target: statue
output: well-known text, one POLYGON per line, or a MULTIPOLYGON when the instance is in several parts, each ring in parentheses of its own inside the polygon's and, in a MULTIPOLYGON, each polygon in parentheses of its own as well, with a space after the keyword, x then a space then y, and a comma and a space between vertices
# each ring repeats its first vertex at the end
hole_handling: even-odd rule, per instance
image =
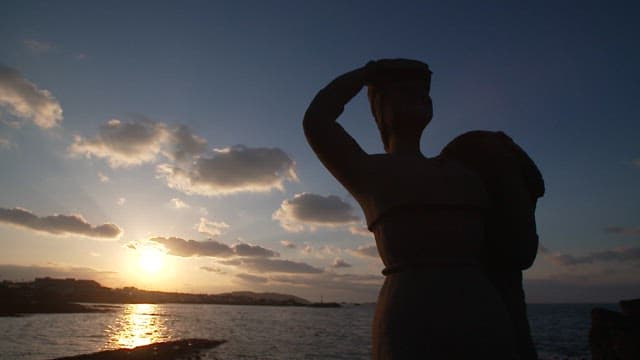
MULTIPOLYGON (((521 283, 520 270, 530 265, 520 260, 513 269, 508 251, 521 249, 517 243, 499 251, 500 257, 490 253, 498 245, 509 242, 508 236, 520 236, 523 231, 532 231, 533 247, 537 247, 536 227, 501 229, 495 220, 500 212, 495 209, 503 204, 496 201, 486 174, 474 167, 483 166, 481 161, 466 165, 468 151, 485 150, 464 138, 460 138, 435 158, 427 158, 420 153, 420 136, 432 117, 432 103, 429 94, 431 72, 426 64, 414 60, 397 59, 375 61, 338 77, 318 93, 308 108, 304 118, 304 129, 308 142, 326 168, 356 199, 364 212, 368 228, 374 234, 386 277, 378 299, 373 327, 373 359, 471 358, 511 359, 526 351, 520 349, 520 330, 516 331, 524 316, 526 335, 530 341, 526 312, 519 312, 524 305, 521 283), (384 145, 385 154, 368 155, 336 121, 345 106, 364 86, 368 87, 370 105, 384 145), (488 232, 496 228, 503 230, 497 237, 488 232), (515 309, 518 316, 511 318, 509 311, 515 309), (492 278, 491 270, 500 274, 492 278), (504 287, 495 285, 503 280, 504 287)), ((507 186, 513 194, 524 197, 527 190, 516 181, 507 186)), ((533 261, 527 248, 523 257, 533 261)))

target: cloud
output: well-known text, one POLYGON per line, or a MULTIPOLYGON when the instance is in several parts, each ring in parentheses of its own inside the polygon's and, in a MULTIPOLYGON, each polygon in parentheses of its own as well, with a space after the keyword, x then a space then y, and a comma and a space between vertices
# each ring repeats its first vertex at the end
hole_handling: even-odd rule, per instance
POLYGON ((623 235, 635 236, 640 235, 640 227, 622 227, 610 226, 612 227, 607 227, 604 229, 606 233, 609 233, 623 235))
POLYGON ((48 90, 40 89, 36 85, 25 78, 15 69, 0 65, 0 110, 4 108, 11 114, 22 120, 29 120, 38 126, 45 129, 51 128, 60 124, 63 118, 63 112, 59 103, 48 90))
POLYGON ((348 268, 352 266, 352 265, 349 264, 342 259, 337 257, 331 265, 331 267, 336 268, 348 268))
POLYGON ((379 256, 378 252, 377 247, 376 245, 362 245, 353 250, 351 250, 352 253, 357 256, 370 257, 378 258, 379 256))
POLYGON ((100 126, 98 133, 94 138, 86 138, 76 134, 73 144, 67 149, 72 155, 79 156, 105 158, 112 168, 133 166, 155 161, 161 155, 172 161, 186 161, 206 150, 206 140, 192 133, 189 127, 182 125, 169 125, 144 118, 131 121, 122 121, 118 119, 112 119, 100 126))
POLYGON ((175 237, 166 238, 164 237, 156 237, 149 240, 155 242, 162 244, 168 250, 170 255, 185 257, 214 257, 225 258, 237 256, 244 257, 276 257, 280 255, 276 252, 256 245, 252 245, 244 243, 235 244, 231 246, 214 240, 203 241, 187 240, 175 237))
POLYGON ((98 172, 98 177, 100 182, 105 183, 109 182, 110 180, 110 178, 106 175, 101 172, 98 172))
POLYGON ((122 206, 126 203, 126 198, 122 197, 121 197, 117 199, 117 205, 122 206))
MULTIPOLYGON (((176 209, 185 209, 190 207, 189 204, 178 198, 173 198, 170 200, 170 204, 176 209)), ((202 223, 202 218, 201 221, 202 223)))
POLYGON ((285 248, 294 249, 298 246, 293 242, 289 240, 281 240, 280 242, 285 248))
POLYGON ((224 274, 227 272, 225 272, 221 269, 217 267, 205 266, 201 266, 200 269, 205 271, 215 273, 224 274))
POLYGON ((33 39, 28 39, 23 41, 23 43, 25 47, 34 52, 39 53, 46 52, 54 49, 55 47, 53 44, 46 42, 33 39))
POLYGON ((190 194, 197 194, 209 196, 226 195, 241 192, 266 192, 276 189, 283 190, 283 185, 286 180, 293 181, 297 180, 294 161, 279 148, 251 148, 241 145, 219 149, 215 149, 213 155, 209 157, 200 157, 194 160, 190 166, 185 166, 173 164, 160 164, 157 168, 157 177, 165 179, 169 187, 190 194))
POLYGON ((240 273, 235 275, 237 277, 242 280, 246 282, 253 283, 264 283, 268 282, 268 278, 244 273, 240 273))
POLYGON ((589 264, 607 262, 633 262, 640 261, 640 247, 625 247, 611 250, 596 251, 585 255, 575 255, 551 252, 545 249, 546 252, 540 252, 550 257, 549 260, 556 264, 564 266, 571 266, 583 264, 589 264))
POLYGON ((306 263, 286 260, 263 258, 247 258, 240 261, 239 263, 251 271, 265 273, 288 273, 307 274, 322 273, 323 270, 312 266, 306 263))
POLYGON ((632 164, 638 167, 640 167, 640 158, 636 159, 635 158, 632 162, 632 164))
POLYGON ((350 227, 349 228, 349 232, 354 235, 362 236, 367 237, 372 237, 373 235, 374 234, 365 227, 361 226, 352 226, 350 227))
POLYGON ((234 251, 235 255, 243 257, 268 258, 266 257, 278 257, 279 253, 273 251, 262 247, 257 245, 252 245, 245 243, 239 243, 232 246, 234 251))
POLYGON ((200 233, 207 234, 213 237, 218 236, 222 234, 230 227, 227 223, 223 222, 212 221, 205 218, 201 217, 197 228, 200 233))
POLYGON ((73 144, 69 147, 69 151, 72 155, 85 156, 89 158, 93 156, 106 159, 111 167, 116 168, 137 165, 155 160, 168 136, 168 132, 164 124, 150 121, 123 122, 117 119, 112 119, 101 126, 95 138, 89 139, 76 135, 73 144))
POLYGON ((280 207, 272 216, 273 220, 278 220, 284 229, 291 232, 299 232, 308 229, 313 231, 317 227, 337 227, 351 224, 360 220, 358 216, 354 214, 354 209, 351 205, 335 195, 324 196, 310 193, 295 194, 294 199, 289 199, 282 202, 280 207))
POLYGON ((0 222, 41 232, 57 235, 80 235, 93 238, 105 238, 114 239, 119 237, 123 232, 117 225, 109 223, 97 226, 93 226, 87 222, 81 215, 56 215, 41 217, 37 216, 28 210, 20 208, 6 209, 8 208, 0 208, 0 222))

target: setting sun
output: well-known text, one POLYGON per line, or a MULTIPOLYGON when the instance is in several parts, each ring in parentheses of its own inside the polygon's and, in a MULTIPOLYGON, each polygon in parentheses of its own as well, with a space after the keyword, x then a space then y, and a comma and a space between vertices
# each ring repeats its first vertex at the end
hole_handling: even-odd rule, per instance
POLYGON ((141 269, 147 272, 151 273, 155 273, 162 269, 164 262, 165 253, 159 249, 154 247, 147 247, 140 250, 139 265, 141 269))

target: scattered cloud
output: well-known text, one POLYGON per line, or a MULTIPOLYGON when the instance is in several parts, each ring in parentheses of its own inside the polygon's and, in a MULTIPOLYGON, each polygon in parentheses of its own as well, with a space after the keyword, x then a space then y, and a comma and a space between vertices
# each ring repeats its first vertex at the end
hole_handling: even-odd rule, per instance
POLYGON ((640 167, 640 158, 636 158, 638 159, 634 159, 632 162, 632 164, 638 167, 640 167))
POLYGON ((98 172, 98 178, 101 183, 106 183, 110 181, 110 178, 106 175, 101 172, 98 172))
POLYGON ((219 236, 225 232, 230 227, 227 223, 220 221, 212 221, 205 218, 201 216, 200 221, 197 225, 197 229, 200 233, 207 234, 213 237, 219 236))
MULTIPOLYGON (((5 109, 10 114, 18 118, 23 121, 28 120, 40 127, 46 129, 54 127, 60 124, 63 118, 63 112, 60 104, 48 90, 40 89, 35 84, 24 78, 20 72, 12 68, 0 65, 0 110, 5 109)), ((20 121, 13 124, 19 125, 20 121)))
POLYGON ((118 119, 111 119, 100 127, 97 135, 93 138, 86 138, 79 135, 75 135, 73 144, 68 149, 71 155, 104 158, 112 168, 134 166, 155 161, 161 155, 173 161, 183 161, 188 160, 206 150, 206 140, 192 133, 189 127, 182 125, 169 125, 144 118, 131 121, 122 121, 118 119))
POLYGON ((336 268, 348 268, 352 266, 352 265, 346 262, 342 259, 337 257, 331 265, 331 267, 336 268))
POLYGON ((379 256, 377 248, 378 247, 374 244, 375 245, 364 245, 358 246, 355 250, 351 250, 351 253, 357 256, 369 257, 378 258, 379 256))
POLYGON ((352 226, 349 228, 349 232, 354 235, 362 236, 367 237, 371 237, 373 236, 372 232, 367 229, 366 227, 362 226, 352 226))
POLYGON ((162 237, 156 237, 149 240, 155 242, 162 244, 168 251, 170 255, 185 257, 216 257, 225 258, 237 256, 244 257, 276 257, 280 255, 276 252, 256 245, 252 245, 244 243, 238 243, 230 246, 226 244, 213 240, 204 241, 186 240, 181 238, 173 237, 168 238, 162 237))
POLYGON ((169 187, 190 194, 197 194, 209 196, 215 196, 226 195, 241 192, 266 192, 276 189, 283 190, 283 185, 286 180, 291 181, 297 180, 294 161, 279 148, 251 148, 241 145, 219 149, 214 149, 214 155, 207 157, 200 157, 196 159, 188 166, 172 164, 160 164, 157 168, 157 177, 165 179, 169 187))
POLYGON ((79 61, 82 61, 87 59, 88 57, 89 56, 85 53, 79 53, 75 55, 75 59, 79 61))
POLYGON ((258 276, 245 273, 241 273, 234 275, 238 278, 246 282, 253 283, 264 283, 268 282, 268 278, 262 276, 258 276))
POLYGON ((114 239, 119 237, 123 232, 117 225, 109 223, 96 226, 92 226, 80 215, 56 215, 41 217, 37 216, 28 210, 20 208, 6 209, 8 208, 0 208, 0 222, 41 232, 57 235, 79 235, 94 238, 103 238, 114 239))
MULTIPOLYGON (((190 205, 178 198, 173 198, 169 201, 171 205, 171 206, 176 209, 186 209, 190 207, 190 205)), ((202 218, 201 221, 202 223, 202 218)))
POLYGON ((354 214, 354 209, 351 205, 335 195, 324 196, 310 193, 301 193, 295 195, 293 199, 288 199, 282 202, 280 207, 272 216, 273 219, 279 221, 281 226, 286 230, 292 232, 299 232, 308 229, 312 231, 317 227, 335 227, 349 225, 360 220, 358 216, 354 214))
POLYGON ((226 272, 221 269, 221 268, 209 266, 201 266, 200 269, 209 272, 222 274, 226 274, 226 272))
POLYGON ((281 240, 280 242, 283 247, 291 249, 295 249, 297 246, 295 243, 289 240, 281 240))
POLYGON ((123 167, 137 165, 155 160, 168 136, 165 124, 149 121, 123 122, 117 119, 112 119, 100 127, 98 134, 95 138, 89 139, 76 135, 73 143, 69 148, 69 152, 73 155, 91 157, 105 158, 112 168, 123 167))
POLYGON ((122 206, 126 203, 126 198, 122 197, 121 197, 117 199, 117 205, 122 206))
POLYGON ((36 40, 34 39, 28 39, 23 41, 24 46, 28 49, 36 53, 40 53, 47 52, 56 48, 55 47, 54 45, 48 42, 36 40))
POLYGON ((607 227, 604 229, 606 233, 609 233, 623 235, 635 236, 640 235, 640 227, 624 227, 610 226, 612 227, 607 227))
POLYGON ((307 274, 322 273, 323 270, 303 262, 298 262, 289 260, 285 260, 265 258, 247 258, 240 260, 240 264, 251 271, 263 273, 288 273, 307 274))
POLYGON ((584 255, 575 255, 552 252, 545 248, 541 253, 546 255, 549 257, 550 261, 558 265, 567 266, 571 266, 585 264, 590 264, 608 262, 640 262, 640 247, 622 247, 617 249, 597 251, 584 255))

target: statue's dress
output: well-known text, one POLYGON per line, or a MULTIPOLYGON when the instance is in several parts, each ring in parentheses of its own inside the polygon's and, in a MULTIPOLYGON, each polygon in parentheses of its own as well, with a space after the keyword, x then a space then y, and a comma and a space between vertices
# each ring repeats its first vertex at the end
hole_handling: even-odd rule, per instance
MULTIPOLYGON (((373 327, 373 359, 511 359, 515 353, 509 318, 504 305, 481 265, 486 252, 485 241, 486 212, 489 200, 481 179, 457 161, 446 157, 428 158, 417 155, 370 155, 364 152, 337 122, 309 122, 304 124, 308 141, 322 162, 355 198, 363 209, 369 229, 374 233, 379 253, 385 266, 386 279, 379 295, 373 327)), ((342 108, 327 116, 337 118, 342 108)))

